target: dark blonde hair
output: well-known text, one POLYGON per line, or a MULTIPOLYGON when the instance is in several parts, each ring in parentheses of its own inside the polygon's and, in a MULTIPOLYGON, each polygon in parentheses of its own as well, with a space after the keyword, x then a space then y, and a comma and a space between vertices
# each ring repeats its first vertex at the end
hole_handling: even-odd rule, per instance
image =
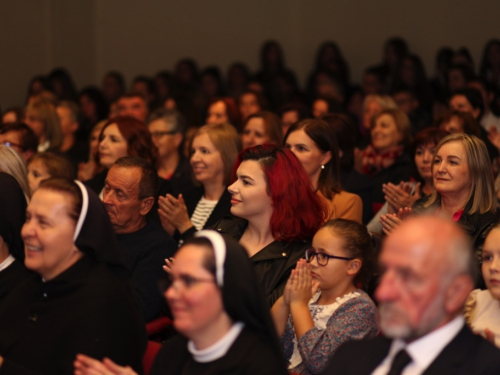
POLYGON ((47 169, 48 174, 52 177, 62 177, 71 180, 75 179, 75 173, 74 168, 71 162, 65 157, 56 153, 48 152, 34 154, 28 161, 27 164, 28 165, 37 160, 41 161, 47 169))
MULTIPOLYGON (((434 156, 444 144, 451 142, 460 142, 464 147, 467 156, 467 160, 471 182, 471 187, 467 201, 468 203, 472 198, 472 204, 468 214, 473 214, 477 212, 481 214, 488 212, 495 213, 497 201, 495 191, 490 159, 484 142, 475 136, 460 133, 448 135, 441 140, 435 149, 434 156)), ((440 195, 435 189, 424 207, 428 207, 436 203, 440 203, 440 195)))
POLYGON ((383 115, 390 115, 394 120, 396 126, 398 130, 402 137, 401 144, 407 149, 411 143, 412 139, 411 134, 411 126, 410 121, 408 117, 405 112, 399 109, 385 109, 373 117, 371 124, 370 129, 373 129, 378 118, 379 118, 383 115))
POLYGON ((224 167, 224 185, 229 185, 231 181, 232 168, 242 147, 240 138, 235 128, 231 124, 225 123, 220 124, 211 124, 205 125, 196 130, 190 142, 190 150, 192 147, 192 143, 196 137, 203 134, 207 134, 217 150, 220 152, 224 167))
POLYGON ((44 101, 36 101, 26 106, 26 115, 33 111, 36 115, 44 125, 44 133, 46 138, 50 143, 48 151, 59 151, 62 144, 63 138, 60 122, 59 118, 56 111, 56 107, 52 104, 48 102, 44 101))

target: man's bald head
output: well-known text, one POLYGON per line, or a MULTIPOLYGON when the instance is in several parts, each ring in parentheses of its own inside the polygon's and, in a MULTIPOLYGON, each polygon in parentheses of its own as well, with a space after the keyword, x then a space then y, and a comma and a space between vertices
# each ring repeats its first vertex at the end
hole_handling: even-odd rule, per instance
POLYGON ((444 325, 460 313, 467 297, 474 285, 473 278, 474 263, 473 252, 469 238, 455 223, 436 217, 415 217, 407 220, 388 236, 383 245, 380 260, 383 273, 380 284, 376 292, 376 297, 380 304, 381 325, 385 335, 401 338, 410 341, 420 337, 444 325))

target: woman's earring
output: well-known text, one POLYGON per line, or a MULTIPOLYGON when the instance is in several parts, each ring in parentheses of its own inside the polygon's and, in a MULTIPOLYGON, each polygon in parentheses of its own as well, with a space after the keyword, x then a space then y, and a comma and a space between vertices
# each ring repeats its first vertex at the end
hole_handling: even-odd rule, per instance
POLYGON ((325 167, 322 163, 321 168, 322 169, 323 169, 324 171, 325 167))

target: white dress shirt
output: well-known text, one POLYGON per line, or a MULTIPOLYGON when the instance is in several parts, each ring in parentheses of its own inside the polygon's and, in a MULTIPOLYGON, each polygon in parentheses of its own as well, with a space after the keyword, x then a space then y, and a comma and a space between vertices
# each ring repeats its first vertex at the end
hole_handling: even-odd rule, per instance
POLYGON ((408 344, 402 340, 398 339, 393 340, 387 356, 372 373, 372 375, 386 375, 390 369, 395 356, 401 349, 405 349, 412 359, 412 360, 402 371, 401 375, 420 375, 425 371, 438 356, 445 347, 453 340, 463 327, 465 322, 463 316, 459 315, 447 324, 408 344))

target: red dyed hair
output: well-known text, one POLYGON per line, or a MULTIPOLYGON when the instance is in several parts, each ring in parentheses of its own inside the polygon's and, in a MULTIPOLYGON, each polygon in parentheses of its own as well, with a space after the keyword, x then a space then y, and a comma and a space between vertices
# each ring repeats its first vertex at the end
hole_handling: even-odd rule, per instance
POLYGON ((148 129, 144 123, 130 116, 118 116, 108 120, 107 122, 103 127, 100 134, 99 139, 102 139, 103 132, 109 125, 116 124, 121 134, 127 142, 128 147, 127 152, 128 156, 136 156, 144 159, 148 161, 153 165, 155 165, 157 157, 157 150, 153 143, 148 129))
POLYGON ((321 226, 327 216, 327 208, 312 188, 311 180, 292 151, 285 148, 273 145, 258 145, 244 150, 240 153, 233 169, 233 181, 236 181, 236 171, 242 161, 251 160, 259 162, 266 178, 267 184, 267 192, 273 203, 273 211, 270 221, 271 232, 276 240, 288 242, 310 240, 321 226))

